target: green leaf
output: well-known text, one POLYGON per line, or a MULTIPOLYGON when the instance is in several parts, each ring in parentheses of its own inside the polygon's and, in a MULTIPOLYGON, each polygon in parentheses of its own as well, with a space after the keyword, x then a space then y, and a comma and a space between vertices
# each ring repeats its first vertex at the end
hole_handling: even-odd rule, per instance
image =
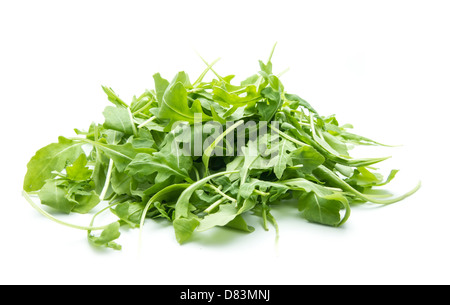
POLYGON ((118 216, 121 220, 125 222, 133 228, 139 227, 140 222, 145 206, 145 204, 141 202, 126 201, 118 204, 112 210, 116 216, 118 216))
POLYGON ((134 122, 131 121, 130 115, 127 109, 123 108, 109 106, 104 109, 103 114, 105 118, 105 121, 103 125, 105 128, 115 130, 123 133, 126 135, 134 135, 134 122))
MULTIPOLYGON (((290 132, 299 140, 311 146, 319 152, 328 160, 347 166, 355 167, 366 166, 381 162, 391 157, 371 158, 364 158, 356 159, 346 156, 340 156, 335 150, 331 148, 327 142, 319 137, 316 133, 315 128, 312 128, 312 136, 306 133, 302 128, 300 124, 297 119, 288 112, 284 110, 284 114, 285 114, 290 124, 283 124, 282 126, 288 127, 290 132)), ((315 126, 314 121, 312 126, 315 126)))
POLYGON ((115 250, 121 250, 122 246, 113 241, 117 239, 121 236, 119 229, 120 229, 120 223, 118 222, 114 222, 109 225, 101 232, 100 236, 96 236, 90 233, 88 235, 88 239, 91 244, 97 247, 103 246, 114 249, 115 250))
POLYGON ((296 178, 277 182, 291 189, 292 190, 302 190, 308 193, 312 192, 316 193, 319 197, 326 197, 326 196, 334 194, 334 190, 328 188, 319 184, 312 182, 302 178, 296 178))
POLYGON ((163 102, 163 97, 165 92, 167 88, 170 84, 167 80, 161 77, 160 73, 157 73, 153 75, 154 82, 155 84, 155 88, 157 99, 159 106, 161 106, 163 102))
POLYGON ((156 149, 149 149, 135 148, 131 143, 127 143, 123 145, 114 145, 97 142, 89 141, 85 141, 95 146, 96 148, 101 150, 106 156, 114 161, 115 166, 120 172, 124 171, 130 162, 133 161, 137 154, 141 153, 145 153, 154 152, 156 149))
POLYGON ((239 191, 239 195, 246 199, 250 198, 258 187, 260 191, 265 191, 270 188, 272 194, 269 193, 270 197, 270 201, 274 201, 281 195, 288 191, 289 187, 286 185, 276 182, 265 181, 257 179, 251 179, 250 181, 245 183, 240 186, 239 191))
POLYGON ((82 143, 70 140, 63 137, 59 137, 59 142, 51 144, 37 151, 35 155, 30 161, 27 166, 28 170, 25 177, 23 188, 26 192, 37 191, 41 189, 44 185, 46 180, 52 178, 53 174, 51 173, 54 171, 59 172, 63 170, 69 162, 71 165, 83 152, 82 147, 82 143))
POLYGON ((225 226, 235 218, 238 214, 238 209, 232 204, 223 204, 219 206, 219 210, 212 214, 206 216, 201 220, 199 225, 196 231, 204 231, 216 226, 225 226))
POLYGON ((281 106, 282 102, 281 96, 279 92, 269 87, 262 89, 261 93, 265 100, 257 103, 257 110, 261 117, 260 119, 261 121, 270 122, 274 116, 281 106))
POLYGON ((92 170, 87 166, 86 166, 88 161, 85 154, 81 154, 78 159, 74 162, 72 166, 69 166, 66 168, 67 178, 71 180, 78 181, 84 181, 90 179, 92 175, 92 170))
POLYGON ((133 97, 133 100, 130 106, 130 110, 133 114, 137 113, 136 114, 148 112, 148 111, 152 106, 152 104, 155 100, 155 96, 153 91, 146 90, 139 98, 133 97))
POLYGON ((63 185, 63 181, 53 180, 48 180, 42 188, 39 193, 39 197, 41 201, 41 204, 49 206, 55 209, 64 213, 69 214, 78 203, 74 200, 68 198, 67 188, 63 185))
POLYGON ((190 206, 190 199, 194 192, 205 185, 208 181, 217 177, 227 175, 239 172, 236 170, 234 171, 228 171, 215 173, 193 183, 182 192, 178 199, 176 203, 175 210, 175 219, 182 218, 182 217, 187 218, 189 214, 190 206))
POLYGON ((292 165, 292 159, 288 151, 292 151, 296 149, 292 142, 290 142, 284 139, 281 139, 279 143, 279 148, 277 156, 275 157, 274 172, 277 178, 281 179, 285 170, 288 165, 292 165))
MULTIPOLYGON (((233 112, 239 107, 248 107, 254 105, 260 97, 257 91, 257 88, 253 85, 248 85, 240 87, 232 87, 228 84, 224 82, 213 85, 213 100, 219 104, 227 107, 231 106, 236 107, 233 112), (231 93, 229 89, 233 90, 231 93)), ((228 116, 232 113, 228 113, 227 116, 228 116)))
POLYGON ((339 225, 341 221, 340 211, 343 207, 342 203, 337 200, 328 199, 317 196, 314 192, 309 192, 306 196, 300 197, 298 209, 302 212, 303 217, 309 221, 318 223, 326 225, 335 226, 339 225))
POLYGON ((226 224, 226 227, 250 233, 254 231, 256 229, 253 227, 248 225, 244 219, 241 215, 237 215, 233 220, 226 224))
POLYGON ((240 173, 241 184, 244 184, 248 178, 249 172, 253 164, 260 156, 258 152, 258 141, 256 140, 254 141, 248 141, 248 142, 247 146, 242 148, 242 152, 244 157, 244 160, 240 173))
POLYGON ((101 134, 106 140, 107 144, 109 144, 116 145, 120 143, 125 136, 126 135, 122 132, 116 130, 110 129, 104 129, 101 134))
POLYGON ((157 209, 160 214, 160 216, 165 218, 170 221, 172 220, 168 213, 165 209, 160 202, 155 202, 154 205, 156 209, 157 209))
MULTIPOLYGON (((323 224, 340 225, 346 221, 350 215, 350 207, 347 199, 342 192, 329 188, 301 178, 291 179, 279 182, 284 185, 295 191, 301 191, 308 194, 312 193, 316 197, 307 198, 308 208, 309 209, 306 215, 309 219, 314 219, 317 223, 322 218, 323 224), (331 204, 335 205, 337 201, 339 204, 339 209, 345 209, 345 214, 340 221, 336 223, 332 223, 329 219, 319 213, 325 213, 326 210, 320 209, 322 203, 328 209, 335 213, 335 209, 330 208, 331 204), (328 201, 333 201, 332 203, 328 201)), ((303 198, 299 199, 303 201, 303 198)), ((304 207, 302 204, 300 207, 304 207)))
POLYGON ((322 132, 321 130, 320 134, 328 144, 331 147, 341 155, 345 156, 349 156, 347 144, 346 144, 328 132, 322 132))
POLYGON ((115 194, 123 195, 125 194, 130 196, 132 195, 131 190, 131 186, 133 179, 133 177, 129 175, 126 171, 119 171, 115 168, 112 172, 111 182, 111 186, 115 194))
POLYGON ((250 196, 244 200, 238 212, 238 214, 242 214, 253 209, 257 204, 256 196, 250 196))
POLYGON ((260 66, 261 71, 265 72, 264 73, 268 75, 272 74, 272 65, 271 61, 268 61, 267 64, 264 64, 264 62, 260 60, 258 61, 260 66))
POLYGON ((106 177, 109 165, 110 159, 106 157, 104 153, 102 151, 98 150, 97 149, 95 156, 95 163, 93 172, 92 177, 92 179, 95 185, 95 190, 99 195, 102 192, 104 185, 106 181, 106 177))
POLYGON ((198 100, 193 101, 191 107, 188 106, 187 92, 185 87, 181 81, 176 81, 180 77, 176 77, 174 82, 169 85, 164 93, 157 117, 161 119, 166 119, 170 120, 169 124, 166 127, 165 131, 170 131, 173 124, 179 121, 187 122, 193 124, 197 118, 196 114, 198 114, 198 118, 201 122, 212 120, 210 116, 204 113, 200 101, 198 100))
POLYGON ((194 231, 199 224, 199 221, 195 218, 178 218, 173 221, 173 225, 175 232, 176 239, 180 245, 184 243, 191 238, 192 235, 194 231))
POLYGON ((183 158, 178 158, 172 154, 166 154, 157 152, 152 155, 144 154, 138 154, 128 166, 126 172, 131 176, 149 176, 157 172, 155 183, 160 183, 173 176, 177 179, 175 182, 185 180, 192 181, 189 176, 188 172, 192 166, 192 159, 187 157, 183 158))
POLYGON ((301 170, 306 173, 310 173, 317 167, 325 162, 325 158, 318 152, 313 148, 309 146, 304 146, 296 150, 291 153, 292 163, 294 165, 302 165, 301 170))
POLYGON ((300 106, 305 108, 309 110, 311 112, 317 115, 318 115, 317 111, 306 101, 300 97, 298 95, 285 93, 285 98, 289 101, 291 101, 290 106, 290 108, 295 109, 296 109, 300 106))
POLYGON ((81 193, 75 194, 75 200, 77 204, 72 210, 72 212, 81 213, 79 214, 84 214, 89 212, 100 203, 100 199, 98 194, 94 191, 92 191, 88 193, 81 193))
POLYGON ((123 107, 127 108, 128 106, 124 101, 120 99, 116 93, 110 88, 105 86, 102 86, 103 91, 107 94, 108 98, 108 100, 118 107, 123 107))
POLYGON ((139 136, 135 137, 134 136, 129 138, 129 142, 132 143, 133 147, 138 148, 145 149, 149 148, 151 149, 156 148, 156 144, 151 133, 149 129, 140 128, 142 129, 139 129, 138 135, 139 136))
POLYGON ((391 145, 381 144, 383 143, 378 142, 366 137, 344 131, 341 131, 339 134, 342 138, 350 143, 356 144, 359 145, 373 145, 391 147, 391 145))
POLYGON ((350 178, 346 180, 347 183, 358 186, 365 187, 379 186, 383 186, 389 183, 393 179, 394 179, 399 170, 392 170, 384 182, 383 179, 383 175, 371 171, 364 167, 358 167, 354 172, 354 174, 350 178))

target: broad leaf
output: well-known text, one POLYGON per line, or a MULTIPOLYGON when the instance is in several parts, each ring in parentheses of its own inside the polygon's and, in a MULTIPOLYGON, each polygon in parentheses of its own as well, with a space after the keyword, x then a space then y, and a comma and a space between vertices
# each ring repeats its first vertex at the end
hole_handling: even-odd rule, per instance
POLYGON ((69 214, 77 204, 76 201, 68 198, 67 188, 62 184, 62 181, 54 180, 48 180, 39 193, 39 197, 41 201, 41 204, 49 206, 55 209, 55 210, 60 211, 64 213, 69 214))
POLYGON ((104 109, 103 114, 105 118, 105 121, 103 125, 106 128, 118 131, 123 133, 127 135, 133 135, 134 131, 134 124, 131 120, 130 114, 126 108, 121 108, 109 106, 104 109))
POLYGON ((314 169, 325 162, 325 158, 318 152, 313 148, 309 146, 304 146, 296 150, 291 153, 292 165, 302 165, 301 170, 306 173, 310 174, 314 169))
POLYGON ((128 166, 126 170, 128 175, 135 176, 133 175, 142 176, 150 176, 154 173, 158 173, 155 179, 155 183, 160 183, 173 176, 176 178, 175 182, 185 180, 190 180, 188 172, 192 166, 192 162, 190 158, 178 158, 171 154, 156 153, 152 155, 144 154, 138 154, 128 166))
MULTIPOLYGON (((187 91, 183 83, 179 79, 182 77, 176 77, 174 81, 167 87, 163 96, 157 116, 161 119, 171 120, 164 131, 169 131, 175 122, 183 121, 192 124, 198 119, 200 122, 212 120, 210 116, 204 113, 200 101, 198 100, 193 101, 191 106, 188 105, 187 91)), ((178 76, 182 74, 179 73, 178 76)))
POLYGON ((60 136, 58 143, 51 144, 39 150, 28 164, 28 170, 24 180, 23 189, 28 192, 40 190, 44 185, 46 180, 52 178, 52 172, 55 171, 60 172, 66 167, 67 163, 73 163, 83 152, 82 147, 82 143, 73 141, 60 136))
POLYGON ((87 162, 88 162, 85 154, 81 154, 77 160, 75 161, 73 165, 66 168, 67 178, 71 180, 78 181, 84 181, 90 179, 92 175, 92 170, 87 166, 87 162))
POLYGON ((318 223, 326 225, 335 226, 339 225, 341 218, 340 211, 343 207, 342 203, 338 200, 328 199, 317 196, 314 192, 311 192, 301 198, 300 197, 298 209, 302 212, 303 217, 309 221, 318 223))
POLYGON ((199 225, 196 231, 204 231, 216 226, 225 226, 235 218, 238 214, 238 209, 232 204, 223 204, 219 206, 219 210, 212 214, 206 216, 201 220, 199 225))
POLYGON ((173 225, 175 232, 176 239, 180 245, 184 243, 191 238, 192 234, 196 228, 199 224, 199 221, 195 218, 178 218, 173 221, 173 225))
POLYGON ((115 242, 113 241, 120 237, 120 223, 118 222, 114 222, 106 227, 101 233, 98 237, 94 235, 89 232, 88 237, 89 242, 94 245, 97 246, 103 246, 114 249, 115 250, 121 250, 121 246, 115 242))

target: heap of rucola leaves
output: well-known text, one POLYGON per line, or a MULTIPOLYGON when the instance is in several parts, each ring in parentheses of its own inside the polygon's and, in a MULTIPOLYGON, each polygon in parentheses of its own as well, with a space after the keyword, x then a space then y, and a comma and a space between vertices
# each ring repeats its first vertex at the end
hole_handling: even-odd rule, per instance
POLYGON ((401 200, 414 193, 420 186, 397 198, 382 198, 367 194, 371 188, 388 184, 398 172, 394 169, 385 179, 370 166, 387 158, 354 159, 349 154, 350 148, 356 145, 383 145, 370 139, 348 132, 350 125, 340 126, 334 116, 323 117, 307 102, 296 95, 287 93, 279 79, 272 71, 272 52, 266 64, 259 60, 260 71, 237 85, 231 84, 233 76, 220 77, 210 63, 196 81, 191 83, 187 74, 180 71, 170 83, 158 74, 154 74, 155 89, 146 91, 128 105, 109 88, 103 88, 113 106, 105 107, 103 124, 93 123, 87 131, 75 130, 77 137, 70 138, 60 137, 58 141, 39 150, 29 163, 24 183, 24 196, 39 212, 53 220, 88 232, 88 239, 93 245, 121 249, 115 241, 120 235, 120 227, 142 228, 146 218, 163 218, 172 223, 178 243, 189 240, 194 231, 204 231, 217 226, 224 226, 247 232, 255 230, 246 223, 245 215, 250 213, 261 217, 264 228, 270 223, 278 228, 270 209, 288 200, 297 200, 300 213, 308 221, 333 226, 340 226, 349 218, 351 203, 369 202, 387 204, 401 200), (180 122, 186 122, 190 136, 210 140, 200 155, 180 153, 175 125, 180 122), (93 213, 92 222, 87 226, 74 225, 57 219, 33 201, 30 195, 38 195, 40 203, 63 213, 93 213), (118 220, 105 226, 94 226, 94 218, 101 213, 113 213, 118 220), (255 140, 250 137, 252 129, 260 129, 264 123, 269 132, 255 140), (228 138, 239 127, 246 126, 246 122, 255 122, 243 134, 228 138), (223 126, 223 132, 219 134, 212 128, 201 128, 211 121, 223 126), (202 81, 209 70, 217 77, 210 82, 202 81))

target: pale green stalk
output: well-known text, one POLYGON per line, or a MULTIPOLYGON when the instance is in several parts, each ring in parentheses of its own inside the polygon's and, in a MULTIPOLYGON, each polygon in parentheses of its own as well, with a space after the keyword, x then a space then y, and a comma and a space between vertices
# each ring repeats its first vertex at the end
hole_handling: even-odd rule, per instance
POLYGON ((81 230, 88 230, 92 231, 97 230, 101 230, 105 229, 108 225, 95 227, 93 226, 82 226, 74 224, 69 223, 61 220, 55 217, 44 210, 35 203, 28 194, 27 192, 23 191, 22 194, 28 203, 41 214, 47 218, 57 223, 73 228, 81 230))

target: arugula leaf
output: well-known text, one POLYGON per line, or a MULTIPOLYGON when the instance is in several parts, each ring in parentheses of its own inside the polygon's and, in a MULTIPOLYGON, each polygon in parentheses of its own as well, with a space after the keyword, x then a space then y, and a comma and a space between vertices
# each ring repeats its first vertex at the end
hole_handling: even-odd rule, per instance
POLYGON ((170 84, 166 79, 162 78, 160 74, 158 73, 157 73, 153 75, 154 82, 155 84, 155 88, 157 100, 159 104, 159 106, 160 108, 163 102, 163 97, 165 92, 167 88, 170 84))
POLYGON ((124 133, 126 135, 133 135, 135 131, 134 122, 132 122, 127 108, 123 108, 107 106, 104 111, 103 114, 105 118, 104 127, 110 129, 124 133))
POLYGON ((238 209, 232 204, 223 204, 219 206, 219 210, 212 214, 206 216, 201 220, 199 225, 197 229, 198 232, 204 231, 216 226, 224 226, 231 222, 238 214, 238 209))
POLYGON ((291 102, 289 106, 292 109, 298 109, 300 106, 305 108, 311 112, 317 115, 318 115, 318 112, 306 101, 300 97, 298 95, 285 93, 284 95, 285 99, 291 102))
POLYGON ((175 232, 176 239, 180 245, 184 243, 191 238, 192 234, 199 224, 199 221, 195 218, 178 218, 173 221, 173 225, 175 232))
POLYGON ((290 154, 287 152, 291 151, 289 152, 295 151, 295 146, 293 143, 288 141, 284 139, 282 139, 279 143, 279 149, 278 154, 275 159, 274 172, 277 178, 281 179, 285 170, 288 165, 293 165, 292 157, 292 153, 290 154))
POLYGON ((127 108, 128 106, 123 100, 119 98, 117 94, 110 88, 105 86, 102 86, 103 91, 107 94, 108 98, 108 100, 114 104, 118 107, 122 107, 127 108))
POLYGON ((52 178, 53 174, 51 173, 54 171, 59 172, 63 170, 67 163, 73 163, 83 152, 81 143, 70 140, 63 137, 59 137, 58 142, 49 145, 39 150, 28 164, 28 170, 24 180, 23 188, 26 192, 39 191, 44 185, 46 180, 52 178))
POLYGON ((332 226, 338 226, 341 222, 340 210, 344 207, 340 201, 331 199, 332 197, 325 198, 317 196, 314 192, 309 192, 299 200, 298 210, 302 212, 302 216, 309 221, 332 226))
POLYGON ((67 177, 68 179, 76 181, 83 181, 88 180, 91 176, 93 171, 87 166, 87 162, 88 162, 87 158, 85 154, 81 154, 78 159, 74 162, 72 166, 70 166, 66 167, 67 177))
POLYGON ((255 229, 255 228, 251 226, 248 225, 242 216, 243 215, 237 215, 234 219, 227 223, 225 226, 226 227, 242 231, 250 233, 256 230, 255 229))
POLYGON ((255 179, 250 180, 252 181, 245 183, 240 186, 239 193, 243 198, 247 199, 254 194, 258 187, 260 192, 256 193, 265 196, 270 196, 270 201, 274 201, 278 199, 281 195, 285 193, 289 190, 288 186, 278 182, 272 182, 255 179), (265 191, 270 188, 273 193, 266 193, 265 191))
POLYGON ((99 196, 92 189, 91 185, 63 179, 53 180, 49 179, 38 194, 42 204, 49 206, 57 210, 68 214, 72 212, 81 213, 87 213, 95 207, 100 201, 99 196))
POLYGON ((212 120, 210 116, 204 113, 200 101, 198 100, 193 101, 191 106, 188 105, 187 91, 182 81, 186 81, 184 75, 186 74, 180 72, 166 89, 161 101, 160 109, 157 113, 157 117, 161 119, 166 119, 170 120, 169 124, 166 126, 165 131, 169 131, 173 124, 177 122, 184 121, 193 124, 198 117, 201 122, 212 120), (195 115, 199 113, 199 117, 195 115))
POLYGON ((116 167, 120 172, 124 171, 130 162, 132 162, 139 153, 143 153, 154 152, 154 149, 146 149, 138 148, 134 147, 131 143, 127 143, 122 145, 117 145, 107 144, 99 142, 96 142, 85 140, 86 142, 91 144, 95 147, 100 150, 108 157, 114 161, 116 167))
POLYGON ((106 227, 101 233, 98 237, 92 234, 88 234, 88 239, 91 244, 98 247, 99 246, 103 246, 114 249, 115 250, 121 250, 122 246, 113 241, 119 238, 121 234, 119 230, 120 226, 119 222, 114 222, 106 227))
POLYGON ((77 204, 77 202, 67 197, 67 189, 62 185, 62 181, 54 180, 48 180, 46 184, 44 185, 39 193, 39 198, 42 204, 49 206, 61 212, 69 214, 77 204))
POLYGON ((112 210, 113 213, 120 218, 120 220, 126 223, 133 228, 139 227, 140 222, 145 206, 145 204, 141 202, 126 201, 116 205, 112 210))
POLYGON ((144 154, 137 154, 131 163, 127 167, 126 172, 131 176, 150 176, 154 173, 157 173, 155 180, 155 183, 160 183, 172 177, 175 177, 175 183, 185 180, 191 181, 188 171, 192 168, 192 162, 190 158, 177 158, 171 154, 156 153, 152 155, 144 154))
POLYGON ((293 166, 302 165, 301 170, 305 173, 312 173, 313 170, 324 163, 326 159, 318 152, 313 148, 309 146, 304 146, 292 152, 290 156, 291 156, 293 166))
MULTIPOLYGON (((256 88, 254 85, 250 85, 239 87, 233 87, 229 84, 225 82, 221 82, 214 85, 213 90, 213 100, 223 106, 231 106, 235 107, 233 112, 239 107, 247 107, 255 104, 259 96, 256 88), (244 96, 240 96, 244 94, 244 96)), ((227 113, 229 115, 232 113, 227 113)))
POLYGON ((266 99, 257 103, 257 108, 261 118, 260 120, 263 121, 270 122, 278 110, 281 106, 283 101, 282 101, 280 92, 276 91, 270 87, 266 87, 261 91, 261 95, 266 99))
POLYGON ((93 190, 89 192, 84 191, 80 191, 73 193, 74 199, 77 203, 77 205, 73 208, 71 212, 73 212, 83 214, 89 213, 90 211, 100 203, 100 198, 98 194, 93 190))

